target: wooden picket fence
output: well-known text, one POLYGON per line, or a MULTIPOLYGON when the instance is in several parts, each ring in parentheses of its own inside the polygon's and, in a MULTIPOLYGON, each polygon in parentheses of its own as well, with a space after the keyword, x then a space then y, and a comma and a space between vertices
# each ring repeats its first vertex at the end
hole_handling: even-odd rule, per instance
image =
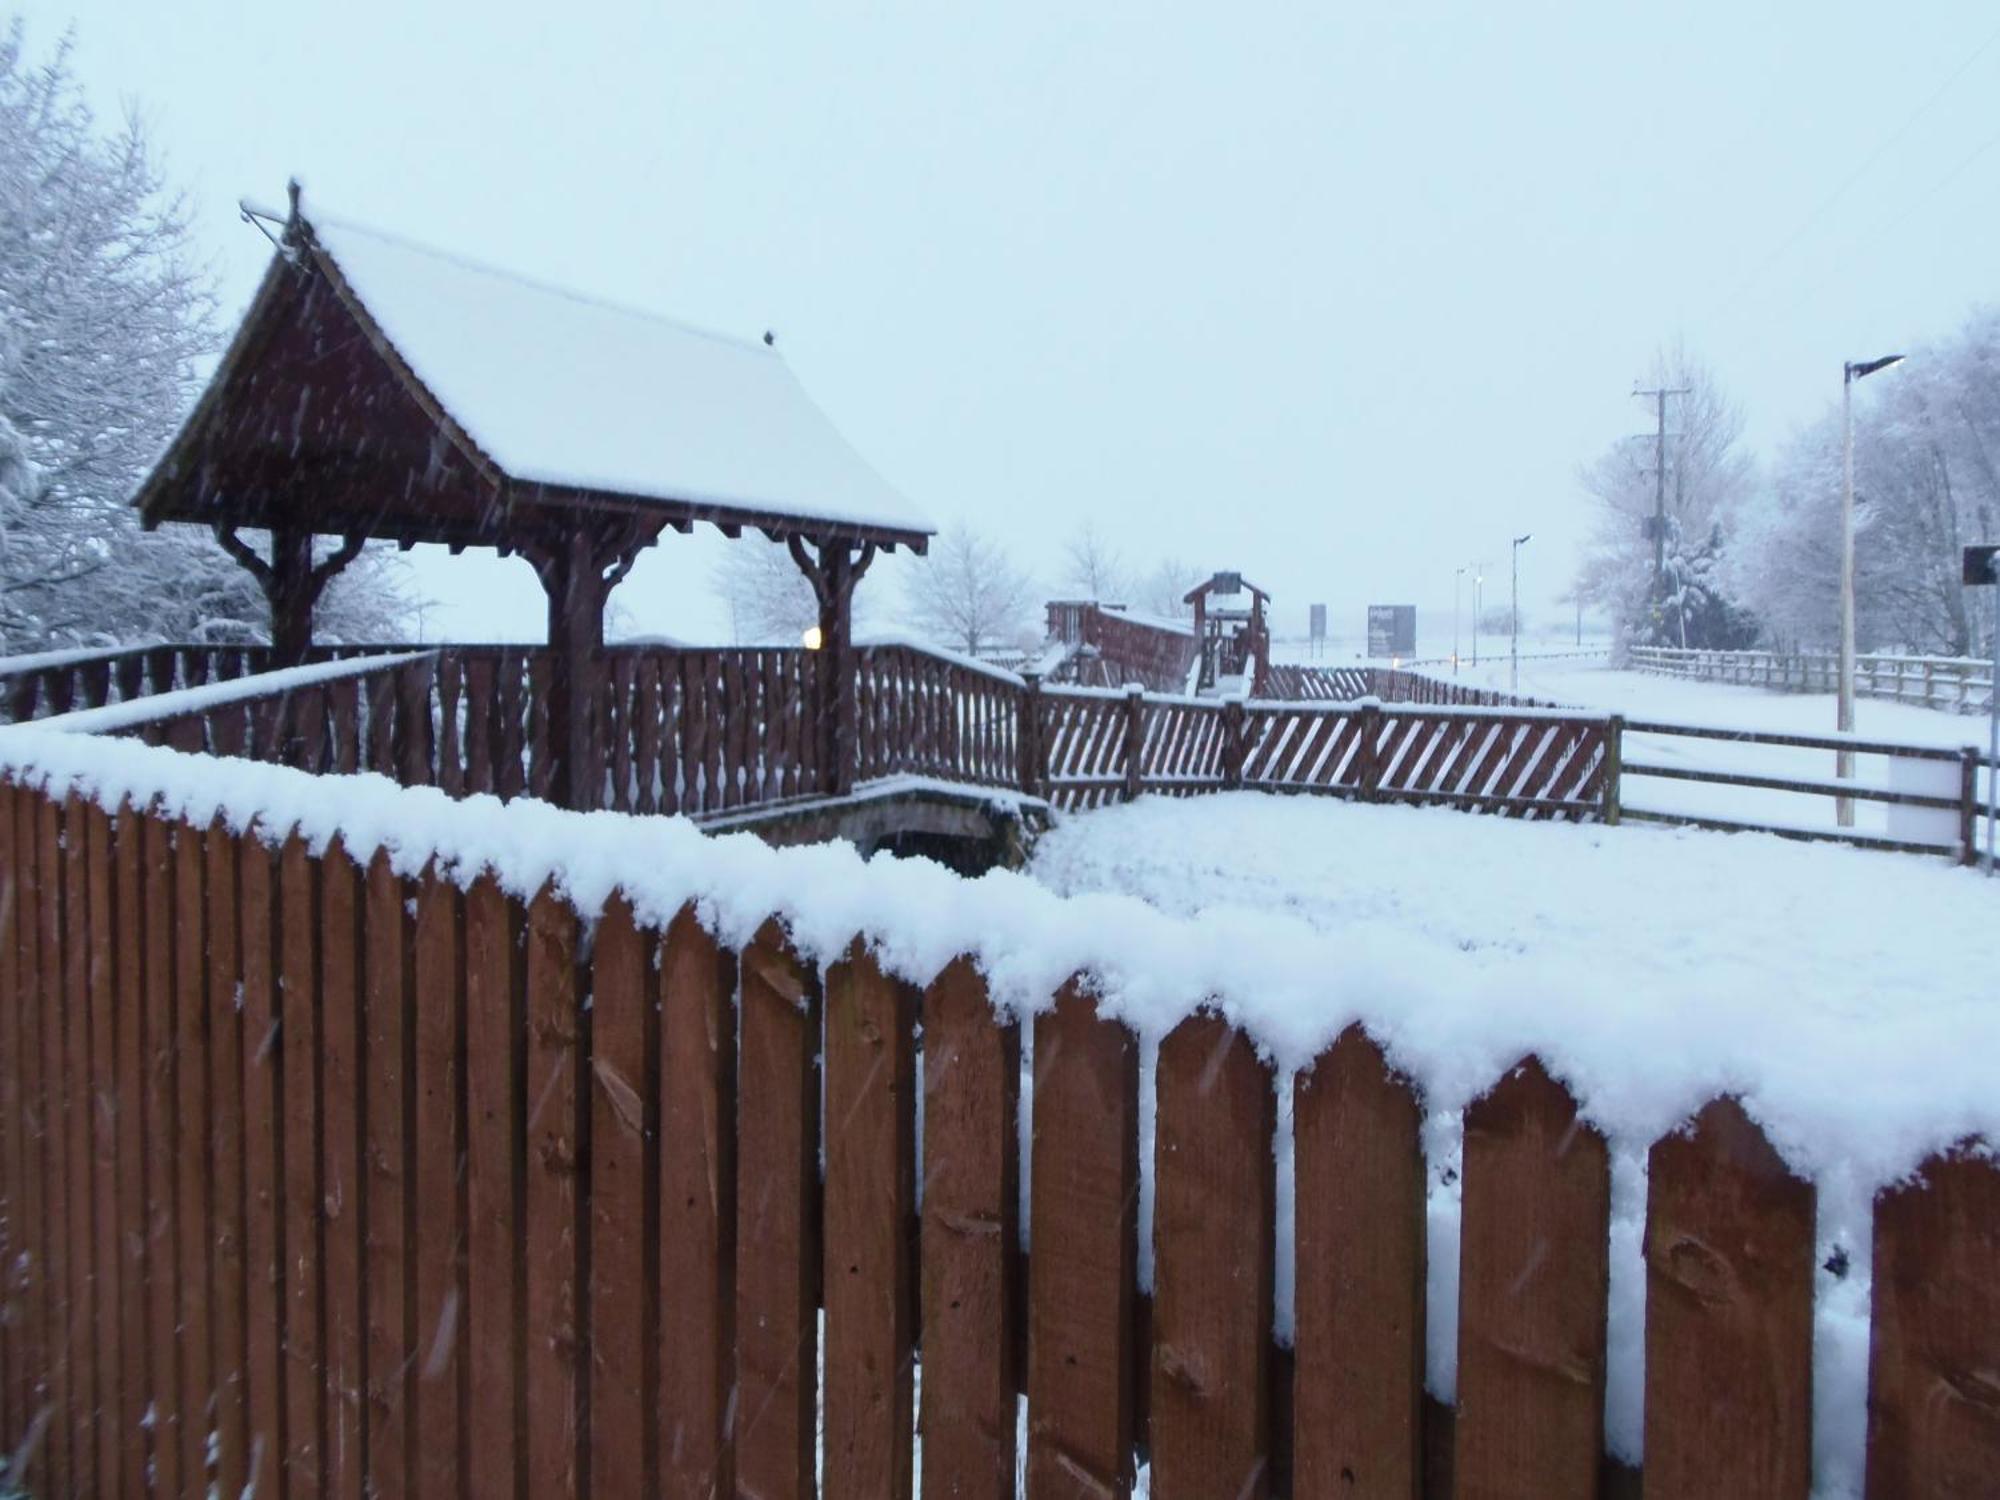
POLYGON ((1614 722, 1608 715, 1526 709, 1447 708, 1398 704, 1195 699, 1048 686, 1030 692, 1039 704, 1036 744, 1046 763, 1022 784, 1064 809, 1081 810, 1146 794, 1179 796, 1241 788, 1338 796, 1365 801, 1447 805, 1525 817, 1596 817, 1608 813, 1614 722))
MULTIPOLYGON (((1212 1014, 1194 1015, 1164 1039, 1156 1068, 1152 1297, 1136 1284, 1140 1049, 1073 984, 1026 1031, 994 1012, 974 965, 956 960, 923 992, 887 976, 859 943, 822 973, 799 960, 774 922, 732 954, 685 912, 653 931, 621 900, 581 913, 547 890, 523 902, 483 875, 468 887, 347 855, 0 784, 0 1196, 6 1316, 0 1318, 0 1451, 20 1454, 34 1495, 453 1496, 813 1496, 820 1443, 827 1496, 979 1495, 1124 1495, 1143 1460, 1156 1496, 1592 1496, 1632 1487, 1602 1451, 1610 1194, 1606 1143, 1531 1057, 1465 1112, 1456 1413, 1425 1402, 1425 1104, 1357 1028, 1294 1080, 1296 1355, 1273 1344, 1275 1082, 1253 1045, 1212 1014), (1016 1130, 1025 1050, 1033 1086, 1027 1163, 1016 1130), (1032 1230, 1018 1253, 1023 1168, 1032 1230)), ((1732 1101, 1718 1100, 1652 1148, 1646 1246, 1645 1495, 1804 1497, 1811 1482, 1815 1198, 1732 1101)), ((1877 1200, 1867 1458, 1871 1497, 1980 1494, 2000 1471, 2000 1168, 1968 1145, 1877 1200)))

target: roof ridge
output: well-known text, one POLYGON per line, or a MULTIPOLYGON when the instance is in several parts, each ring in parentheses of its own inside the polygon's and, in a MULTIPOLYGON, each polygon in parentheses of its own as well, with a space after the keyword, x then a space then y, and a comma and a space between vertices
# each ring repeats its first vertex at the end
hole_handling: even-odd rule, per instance
MULTIPOLYGON (((491 276, 522 287, 595 308, 669 326, 681 332, 785 363, 775 347, 697 324, 664 312, 589 294, 555 282, 476 259, 352 219, 316 213, 302 205, 300 218, 317 239, 317 227, 322 224, 335 230, 365 235, 403 250, 422 255, 466 271, 491 276)), ((338 257, 332 246, 321 246, 331 253, 338 257)))

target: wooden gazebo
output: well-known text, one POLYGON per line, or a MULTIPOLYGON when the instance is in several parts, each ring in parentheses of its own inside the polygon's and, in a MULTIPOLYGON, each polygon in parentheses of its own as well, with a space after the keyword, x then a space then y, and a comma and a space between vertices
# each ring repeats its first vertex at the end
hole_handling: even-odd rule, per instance
POLYGON ((593 715, 573 706, 593 702, 607 596, 646 545, 703 521, 734 537, 751 528, 786 544, 819 598, 823 733, 835 737, 852 692, 842 681, 851 643, 851 593, 878 550, 924 550, 933 528, 845 442, 769 345, 726 338, 653 314, 583 298, 303 209, 295 183, 287 215, 245 210, 273 238, 277 253, 208 388, 135 500, 147 527, 170 521, 204 525, 257 579, 270 602, 274 664, 298 663, 311 648, 313 604, 330 579, 371 539, 493 547, 531 562, 547 595, 547 644, 558 659, 548 732, 561 760, 557 796, 574 806, 589 802, 585 780, 567 769, 592 763, 593 715), (244 529, 270 533, 267 556, 242 539, 244 529), (314 537, 339 539, 316 563, 314 537))
POLYGON ((1202 691, 1215 690, 1220 679, 1254 674, 1255 680, 1246 685, 1255 696, 1266 695, 1269 664, 1268 594, 1236 572, 1219 572, 1187 592, 1183 602, 1193 606, 1195 636, 1202 656, 1197 688, 1202 691))

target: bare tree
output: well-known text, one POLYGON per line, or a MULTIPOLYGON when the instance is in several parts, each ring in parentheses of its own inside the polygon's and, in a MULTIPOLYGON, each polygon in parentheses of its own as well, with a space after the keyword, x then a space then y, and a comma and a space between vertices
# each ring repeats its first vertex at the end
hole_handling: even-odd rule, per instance
POLYGON ((713 586, 729 612, 733 640, 740 644, 797 644, 805 631, 818 622, 818 605, 811 585, 782 545, 747 535, 727 547, 714 569, 713 586))
POLYGON ((1176 557, 1168 557, 1157 564, 1136 592, 1135 602, 1144 612, 1158 617, 1173 619, 1191 617, 1192 607, 1185 602, 1185 595, 1207 576, 1193 564, 1176 557))
POLYGON ((1130 590, 1129 578, 1123 559, 1110 544, 1094 520, 1086 520, 1073 534, 1066 547, 1066 570, 1062 585, 1076 597, 1106 603, 1125 603, 1130 590))
MULTIPOLYGON (((149 535, 141 529, 127 499, 174 431, 194 394, 196 364, 217 347, 212 291, 192 251, 187 209, 159 172, 143 123, 135 117, 101 132, 73 76, 67 37, 37 66, 25 59, 23 26, 17 21, 0 38, 0 649, 167 638, 252 639, 264 634, 267 615, 261 592, 202 529, 174 526, 149 535)), ((329 593, 326 611, 379 638, 402 623, 396 570, 379 549, 370 549, 329 593)))
POLYGON ((1017 567, 997 543, 961 524, 947 529, 933 541, 928 556, 916 564, 909 577, 906 605, 910 622, 921 634, 973 655, 996 645, 1015 644, 1034 637, 1035 587, 1027 574, 1017 567))

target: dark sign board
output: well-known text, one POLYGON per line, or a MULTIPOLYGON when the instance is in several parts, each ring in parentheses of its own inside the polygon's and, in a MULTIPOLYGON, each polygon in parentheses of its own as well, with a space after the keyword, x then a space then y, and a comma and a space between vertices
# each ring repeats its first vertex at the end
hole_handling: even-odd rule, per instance
POLYGON ((1964 546, 1962 582, 1965 586, 1992 585, 2000 581, 1994 570, 1996 557, 2000 557, 2000 545, 1992 544, 1964 546))
POLYGON ((1416 624, 1416 607, 1408 605, 1374 605, 1368 607, 1367 616, 1368 656, 1373 657, 1398 657, 1413 656, 1415 652, 1416 624))
POLYGON ((1223 596, 1232 596, 1243 592, 1242 575, 1238 572, 1219 572, 1212 576, 1211 592, 1223 596))
POLYGON ((1326 638, 1327 608, 1325 604, 1311 604, 1309 608, 1309 636, 1311 640, 1322 641, 1326 638))

